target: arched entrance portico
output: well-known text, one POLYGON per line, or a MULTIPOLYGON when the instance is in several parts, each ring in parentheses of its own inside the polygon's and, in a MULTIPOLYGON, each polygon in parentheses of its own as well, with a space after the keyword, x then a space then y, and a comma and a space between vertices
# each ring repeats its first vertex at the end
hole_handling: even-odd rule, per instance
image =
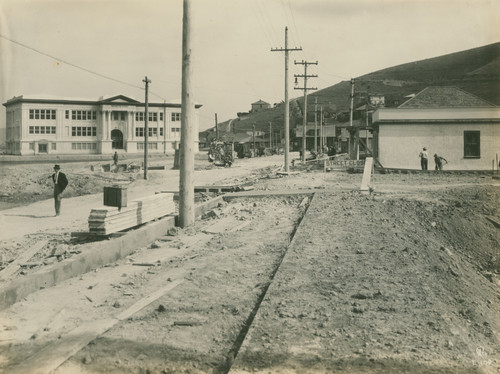
POLYGON ((111 131, 112 147, 112 149, 123 149, 123 134, 120 130, 116 129, 115 129, 111 131))

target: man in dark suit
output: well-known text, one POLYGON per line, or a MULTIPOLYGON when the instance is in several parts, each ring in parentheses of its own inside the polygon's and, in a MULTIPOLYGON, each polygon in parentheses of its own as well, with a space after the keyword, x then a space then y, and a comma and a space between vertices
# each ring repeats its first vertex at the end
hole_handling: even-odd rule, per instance
POLYGON ((63 192, 68 185, 68 181, 66 175, 60 171, 60 166, 55 164, 54 169, 54 174, 52 174, 52 179, 54 183, 54 192, 55 208, 56 216, 60 216, 61 201, 63 196, 63 192))

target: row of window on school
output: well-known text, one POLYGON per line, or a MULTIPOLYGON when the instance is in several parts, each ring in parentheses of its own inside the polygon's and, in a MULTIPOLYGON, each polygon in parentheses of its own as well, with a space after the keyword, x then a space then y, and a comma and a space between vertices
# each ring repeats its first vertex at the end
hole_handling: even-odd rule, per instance
MULTIPOLYGON (((97 128, 93 127, 73 126, 71 129, 71 136, 97 136, 97 128)), ((29 134, 47 134, 56 135, 56 126, 29 126, 29 134)), ((148 136, 164 136, 164 130, 162 127, 158 128, 154 127, 148 127, 148 136)), ((140 137, 144 137, 145 129, 144 127, 135 127, 135 136, 140 137)), ((170 129, 171 133, 180 133, 180 127, 171 127, 170 129)))
MULTIPOLYGON (((75 120, 97 120, 97 111, 75 110, 65 110, 65 118, 75 120)), ((38 120, 56 120, 56 110, 50 109, 29 109, 29 119, 38 120)), ((163 121, 164 117, 163 112, 148 112, 148 121, 154 122, 163 121)), ((121 111, 112 111, 112 120, 119 121, 125 121, 127 112, 121 111)), ((142 123, 145 119, 145 112, 135 112, 135 120, 142 123)), ((176 122, 181 120, 181 112, 171 112, 171 121, 176 122)))

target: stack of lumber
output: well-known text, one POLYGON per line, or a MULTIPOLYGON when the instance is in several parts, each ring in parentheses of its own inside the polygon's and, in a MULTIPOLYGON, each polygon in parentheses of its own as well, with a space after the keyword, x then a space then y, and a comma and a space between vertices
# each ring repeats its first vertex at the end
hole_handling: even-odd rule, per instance
POLYGON ((129 202, 127 207, 118 208, 105 206, 101 208, 92 209, 88 219, 90 233, 97 235, 107 235, 133 227, 164 216, 175 213, 175 206, 172 193, 160 193, 152 196, 136 200, 129 202))

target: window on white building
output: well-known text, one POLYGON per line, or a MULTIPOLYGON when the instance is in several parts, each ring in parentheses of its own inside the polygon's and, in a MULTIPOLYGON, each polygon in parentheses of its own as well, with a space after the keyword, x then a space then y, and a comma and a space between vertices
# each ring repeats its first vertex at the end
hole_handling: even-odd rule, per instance
POLYGON ((136 112, 135 115, 135 120, 139 122, 143 122, 144 120, 144 112, 136 112))
POLYGON ((464 131, 464 158, 480 158, 480 131, 464 131))
POLYGON ((158 118, 158 114, 155 112, 149 112, 148 115, 148 120, 153 122, 157 122, 158 118))

